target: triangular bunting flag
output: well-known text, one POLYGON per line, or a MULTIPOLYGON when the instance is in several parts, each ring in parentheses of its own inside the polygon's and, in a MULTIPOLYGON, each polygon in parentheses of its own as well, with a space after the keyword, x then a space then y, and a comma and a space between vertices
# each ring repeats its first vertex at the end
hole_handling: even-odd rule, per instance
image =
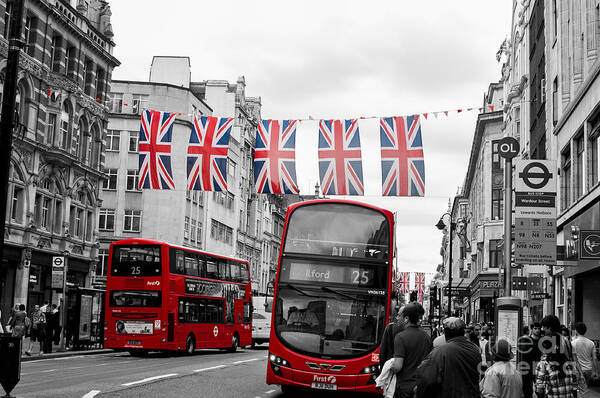
POLYGON ((423 113, 424 118, 427 120, 428 114, 429 113, 423 113))

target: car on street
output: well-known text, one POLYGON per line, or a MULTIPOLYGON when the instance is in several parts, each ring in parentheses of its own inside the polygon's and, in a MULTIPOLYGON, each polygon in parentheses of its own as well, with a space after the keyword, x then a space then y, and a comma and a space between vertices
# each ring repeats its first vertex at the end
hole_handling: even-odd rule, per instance
POLYGON ((272 302, 272 297, 253 297, 252 329, 252 345, 267 343, 269 341, 271 326, 272 302))

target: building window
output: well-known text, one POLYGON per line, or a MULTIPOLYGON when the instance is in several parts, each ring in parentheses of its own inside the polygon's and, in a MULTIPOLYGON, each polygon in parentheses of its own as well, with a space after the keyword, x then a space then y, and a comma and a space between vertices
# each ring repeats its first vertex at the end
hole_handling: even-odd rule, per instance
POLYGON ((585 180, 584 167, 584 137, 582 132, 579 136, 574 139, 574 152, 575 158, 574 181, 575 199, 579 198, 583 195, 584 189, 585 180))
POLYGON ((109 255, 109 250, 107 249, 99 249, 98 258, 98 263, 96 267, 96 270, 95 275, 98 276, 105 276, 107 271, 109 255))
POLYGON ((55 114, 50 113, 49 115, 48 113, 48 120, 46 136, 46 143, 49 145, 54 145, 55 128, 56 124, 57 115, 55 114))
POLYGON ((198 221, 197 223, 197 227, 196 238, 198 243, 200 244, 202 241, 202 225, 203 225, 201 221, 198 221))
POLYGON ((499 147, 497 142, 492 142, 492 169, 493 171, 497 171, 502 170, 502 167, 501 158, 499 154, 499 147))
POLYGON ((70 110, 65 102, 63 105, 61 113, 60 128, 59 147, 64 150, 69 150, 69 145, 70 137, 69 132, 70 110))
POLYGON ((20 186, 14 185, 13 188, 12 198, 10 211, 10 215, 11 221, 15 222, 20 223, 22 218, 21 216, 22 212, 22 204, 24 201, 24 189, 20 186))
POLYGON ((233 232, 232 228, 213 219, 212 218, 211 225, 211 238, 228 244, 232 244, 232 240, 233 232))
POLYGON ((553 126, 556 126, 558 121, 558 77, 555 77, 552 88, 552 106, 553 106, 552 110, 553 126))
POLYGON ((492 220, 503 220, 503 209, 504 205, 503 200, 504 200, 503 195, 503 189, 492 189, 492 220))
POLYGON ((112 93, 112 103, 111 112, 114 113, 121 113, 123 109, 123 93, 112 93))
POLYGON ((134 131, 130 131, 129 134, 129 146, 128 151, 131 153, 138 153, 138 149, 139 147, 138 143, 139 137, 139 132, 134 131))
POLYGON ((26 18, 24 30, 24 36, 26 47, 26 51, 28 55, 33 57, 35 54, 36 30, 37 26, 37 18, 29 15, 26 18))
POLYGON ((141 220, 141 210, 125 210, 124 223, 124 232, 140 232, 141 220))
POLYGON ((75 77, 76 69, 76 49, 74 46, 67 44, 65 54, 64 60, 65 64, 66 75, 70 77, 75 77))
POLYGON ((99 214, 99 230, 108 231, 114 231, 115 214, 115 210, 113 209, 101 208, 99 214))
POLYGON ((118 153, 120 146, 120 131, 114 130, 108 130, 107 133, 106 145, 106 150, 109 151, 117 151, 118 153))
POLYGON ((52 71, 58 73, 60 72, 61 68, 61 63, 60 56, 62 44, 62 37, 57 34, 55 34, 52 38, 50 49, 51 59, 50 57, 52 71))
POLYGON ((195 242, 196 240, 196 220, 192 219, 190 225, 190 237, 191 241, 195 242))
POLYGON ((84 63, 83 75, 84 81, 84 93, 88 95, 92 95, 92 85, 94 77, 94 63, 90 59, 86 59, 84 63))
POLYGON ((188 240, 190 235, 190 218, 186 216, 184 219, 184 239, 188 240))
POLYGON ((598 157, 600 150, 600 124, 590 136, 588 144, 589 148, 588 153, 588 189, 590 190, 598 183, 599 179, 600 165, 598 157))
POLYGON ((96 92, 96 96, 97 100, 102 100, 104 96, 106 77, 106 73, 103 68, 98 67, 96 71, 96 78, 95 82, 96 92))
POLYGON ((144 106, 144 104, 147 100, 146 99, 147 96, 142 95, 138 94, 134 94, 132 100, 131 108, 133 114, 140 114, 140 113, 144 106))
POLYGON ((236 162, 228 158, 228 173, 231 178, 232 176, 232 180, 235 179, 236 171, 236 162))
POLYGON ((127 170, 126 189, 128 191, 134 191, 139 192, 138 185, 139 187, 139 174, 138 176, 139 170, 137 169, 129 169, 131 170, 127 170))
POLYGON ((521 124, 520 107, 516 107, 514 110, 515 128, 515 133, 514 137, 520 142, 521 124))
POLYGON ((82 237, 83 229, 83 224, 84 210, 76 206, 71 206, 70 216, 71 220, 71 232, 74 237, 82 237))
POLYGON ((106 178, 103 183, 103 189, 106 190, 116 190, 117 186, 118 173, 118 169, 107 169, 106 172, 106 178))
POLYGON ((557 4, 557 0, 552 0, 552 6, 553 26, 553 33, 552 31, 553 36, 553 40, 556 40, 558 29, 558 15, 557 4))
POLYGON ((502 249, 499 245, 501 240, 489 240, 489 268, 497 268, 501 266, 503 261, 503 256, 502 249))
POLYGON ((561 173, 560 177, 561 183, 561 210, 567 209, 571 202, 571 160, 570 147, 568 144, 567 147, 562 151, 561 156, 561 173))
POLYGON ((10 38, 9 37, 10 31, 10 27, 12 20, 11 16, 12 12, 12 3, 7 1, 6 5, 4 17, 4 28, 3 37, 6 39, 10 38))

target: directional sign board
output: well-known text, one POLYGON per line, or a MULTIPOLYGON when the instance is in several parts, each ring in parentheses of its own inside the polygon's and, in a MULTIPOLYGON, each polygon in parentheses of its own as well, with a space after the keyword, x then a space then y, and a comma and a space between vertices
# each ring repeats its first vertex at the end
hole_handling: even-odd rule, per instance
POLYGON ((60 256, 54 256, 52 259, 52 272, 51 287, 54 289, 63 289, 64 273, 64 257, 60 256))
POLYGON ((554 265, 556 261, 556 162, 536 160, 521 160, 516 162, 515 173, 515 262, 523 264, 554 265))

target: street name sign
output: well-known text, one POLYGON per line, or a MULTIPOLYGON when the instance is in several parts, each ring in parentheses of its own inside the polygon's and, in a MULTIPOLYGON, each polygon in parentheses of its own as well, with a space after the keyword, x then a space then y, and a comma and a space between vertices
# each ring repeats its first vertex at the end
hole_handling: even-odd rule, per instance
POLYGON ((516 176, 515 181, 515 262, 523 264, 556 265, 556 250, 557 244, 556 235, 556 163, 552 161, 538 160, 520 160, 516 162, 515 172, 516 176))

